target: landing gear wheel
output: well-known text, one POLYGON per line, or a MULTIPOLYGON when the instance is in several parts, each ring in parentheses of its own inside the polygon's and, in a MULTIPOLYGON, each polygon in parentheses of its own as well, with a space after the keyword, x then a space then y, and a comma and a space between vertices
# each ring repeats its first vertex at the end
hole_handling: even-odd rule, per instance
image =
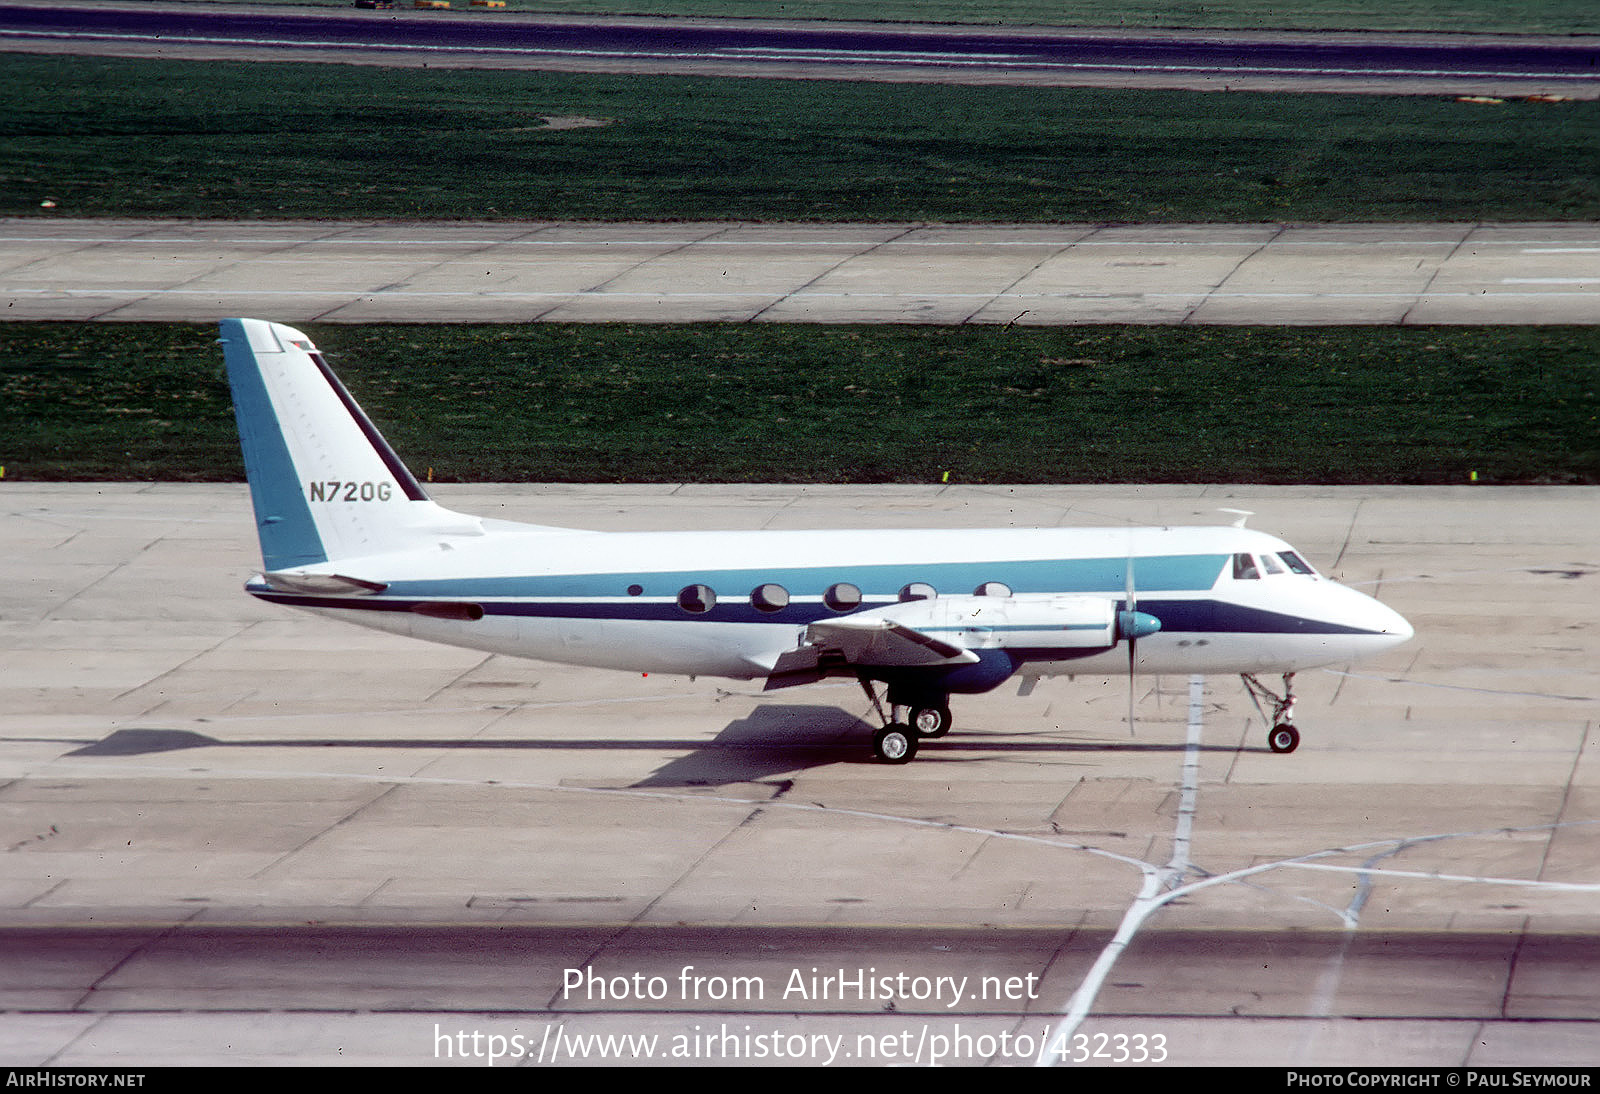
POLYGON ((883 727, 875 733, 873 740, 874 753, 881 762, 897 765, 907 763, 916 756, 918 736, 909 726, 893 723, 883 727))
POLYGON ((1269 726, 1268 743, 1270 750, 1276 753, 1291 753, 1298 747, 1300 736, 1292 721, 1296 700, 1293 690, 1294 672, 1283 674, 1284 694, 1280 697, 1264 685, 1252 674, 1240 674, 1242 679, 1257 711, 1269 726), (1263 701, 1271 705, 1273 713, 1269 716, 1262 708, 1263 701))
POLYGON ((932 739, 943 737, 948 733, 952 725, 952 714, 947 706, 916 707, 912 712, 909 725, 919 737, 932 739))

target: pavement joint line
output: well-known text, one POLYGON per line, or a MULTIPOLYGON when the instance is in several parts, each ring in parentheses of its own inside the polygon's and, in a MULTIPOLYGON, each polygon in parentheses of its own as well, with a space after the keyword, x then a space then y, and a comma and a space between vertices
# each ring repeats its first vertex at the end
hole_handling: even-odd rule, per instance
MULTIPOLYGON (((1053 259, 1069 254, 1075 245, 1075 240, 1053 248, 1046 254, 1042 256, 1027 270, 1015 277, 1007 286, 991 296, 987 303, 976 308, 961 320, 962 324, 972 323, 986 309, 1012 297, 1018 286, 1031 277, 1053 259)), ((1020 320, 1027 310, 1013 318, 1012 322, 1020 320)))
POLYGON ((1280 225, 1278 230, 1265 240, 1261 241, 1247 253, 1230 265, 1222 277, 1208 288, 1201 299, 1189 308, 1181 321, 1185 323, 1193 322, 1197 313, 1214 299, 1223 299, 1230 295, 1222 292, 1223 286, 1238 275, 1251 260, 1280 239, 1285 229, 1280 225))
MULTIPOLYGON (((664 249, 642 257, 632 264, 587 289, 580 291, 580 295, 595 294, 611 295, 607 286, 661 259, 681 252, 691 247, 708 244, 718 236, 723 235, 731 228, 727 225, 712 225, 706 235, 698 238, 664 241, 661 245, 664 249)), ((659 294, 636 294, 647 296, 653 296, 659 294)))
POLYGON ((1320 672, 1349 678, 1420 687, 1519 698, 1535 698, 1556 701, 1591 703, 1600 701, 1596 696, 1483 688, 1474 686, 1417 680, 1396 676, 1386 676, 1324 667, 1320 672))
POLYGON ((1416 308, 1426 299, 1448 263, 1459 254, 1462 248, 1473 235, 1473 229, 1469 227, 1457 241, 1455 246, 1434 267, 1414 302, 1407 308, 1398 321, 1401 326, 1407 324, 1416 308))
MULTIPOLYGON (((1556 823, 1561 824, 1566 823, 1564 819, 1573 800, 1573 789, 1582 768, 1582 763, 1589 741, 1590 732, 1594 725, 1594 721, 1586 720, 1583 725, 1578 745, 1567 779, 1562 788, 1562 799, 1556 811, 1556 823)), ((1538 872, 1541 879, 1547 867, 1558 829, 1553 828, 1546 840, 1538 872)))
POLYGON ((791 300, 816 294, 808 292, 808 287, 816 284, 845 266, 852 261, 862 258, 916 231, 915 227, 907 227, 902 231, 890 237, 851 253, 809 279, 796 288, 780 294, 763 307, 747 317, 747 321, 759 321, 761 316, 776 307, 791 300))

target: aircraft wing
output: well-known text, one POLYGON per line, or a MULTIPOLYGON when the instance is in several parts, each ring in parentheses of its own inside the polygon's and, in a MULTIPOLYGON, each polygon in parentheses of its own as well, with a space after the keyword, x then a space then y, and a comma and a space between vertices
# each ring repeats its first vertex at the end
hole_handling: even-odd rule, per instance
POLYGON ((768 677, 764 691, 814 682, 826 676, 829 670, 850 666, 869 667, 914 667, 941 664, 970 664, 980 660, 972 651, 890 619, 862 615, 812 623, 808 626, 803 645, 780 656, 768 677))

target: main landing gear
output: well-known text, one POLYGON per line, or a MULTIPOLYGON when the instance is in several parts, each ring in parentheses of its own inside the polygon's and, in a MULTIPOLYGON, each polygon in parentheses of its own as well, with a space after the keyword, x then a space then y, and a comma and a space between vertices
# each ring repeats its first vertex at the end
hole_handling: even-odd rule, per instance
POLYGON ((1266 713, 1262 706, 1263 700, 1272 705, 1273 712, 1269 721, 1268 748, 1275 753, 1292 753, 1300 744, 1300 734, 1292 722, 1295 699, 1292 688, 1294 673, 1283 674, 1284 694, 1280 696, 1264 685, 1252 674, 1240 674, 1242 679, 1258 710, 1266 720, 1266 713))
POLYGON ((882 762, 896 765, 907 763, 915 757, 920 740, 941 738, 948 733, 953 722, 946 696, 903 696, 891 688, 889 698, 894 717, 886 714, 872 682, 863 676, 858 680, 884 725, 873 736, 873 754, 882 762))

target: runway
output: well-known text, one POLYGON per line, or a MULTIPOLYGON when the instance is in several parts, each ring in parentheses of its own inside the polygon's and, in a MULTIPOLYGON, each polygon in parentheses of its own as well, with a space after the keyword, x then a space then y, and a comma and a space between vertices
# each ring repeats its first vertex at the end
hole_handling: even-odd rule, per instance
POLYGON ((253 314, 288 322, 641 322, 1386 324, 1593 323, 1600 315, 1600 224, 1029 226, 228 222, 29 219, 0 220, 0 315, 13 320, 211 321, 220 316, 253 314))
POLYGON ((1600 1008, 1594 622, 1600 608, 1600 494, 1593 488, 440 486, 440 501, 472 513, 594 528, 1039 525, 1215 522, 1231 507, 1291 541, 1325 572, 1375 594, 1412 620, 1418 637, 1378 662, 1301 674, 1301 749, 1272 755, 1237 680, 1141 679, 1131 728, 1123 680, 1065 679, 962 701, 956 731, 901 769, 869 762, 866 701, 847 685, 765 695, 746 685, 556 668, 412 642, 272 610, 239 590, 257 563, 243 486, 3 483, 0 543, 0 1059, 13 1066, 192 1063, 433 1063, 484 1066, 491 1042, 505 1064, 704 1061, 906 1063, 1030 1064, 1030 1049, 1054 1040, 1068 1063, 1098 1047, 1150 1054, 1142 1063, 1462 1066, 1593 1065, 1600 1008), (590 1034, 660 1038, 605 1043, 590 1034))
POLYGON ((1592 36, 1247 32, 1167 32, 838 23, 815 21, 549 17, 510 12, 374 11, 205 5, 38 4, 13 1, 0 6, 0 49, 201 59, 294 60, 399 65, 991 84, 1408 93, 1555 94, 1591 98, 1600 92, 1595 66, 1600 47, 1592 36))

